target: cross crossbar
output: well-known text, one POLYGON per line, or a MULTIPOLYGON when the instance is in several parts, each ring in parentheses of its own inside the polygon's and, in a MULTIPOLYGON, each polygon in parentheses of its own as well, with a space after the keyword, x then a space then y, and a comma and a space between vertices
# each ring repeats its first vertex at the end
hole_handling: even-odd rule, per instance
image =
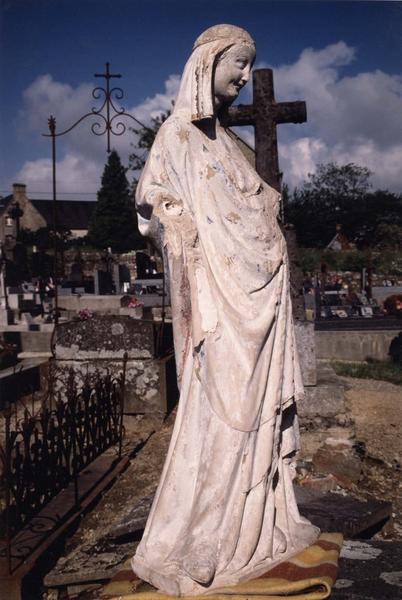
POLYGON ((253 103, 249 105, 240 105, 229 108, 225 126, 253 126, 255 130, 255 143, 256 169, 260 176, 270 185, 279 191, 281 187, 281 175, 279 168, 276 125, 284 123, 302 123, 307 120, 306 105, 305 101, 285 102, 276 103, 274 95, 273 71, 269 69, 258 69, 253 72, 253 103))

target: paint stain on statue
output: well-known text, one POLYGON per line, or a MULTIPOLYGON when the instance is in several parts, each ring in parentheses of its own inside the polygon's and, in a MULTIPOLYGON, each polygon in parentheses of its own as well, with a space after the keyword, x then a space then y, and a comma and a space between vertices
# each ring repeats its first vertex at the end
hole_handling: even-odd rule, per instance
POLYGON ((212 224, 213 222, 213 221, 208 215, 207 218, 207 222, 208 224, 212 224))
POLYGON ((225 216, 226 219, 232 223, 237 224, 241 217, 237 213, 231 212, 225 216))
POLYGON ((256 238, 262 241, 267 241, 269 237, 265 227, 259 226, 257 226, 256 229, 256 238))
POLYGON ((188 141, 189 137, 189 131, 184 129, 185 128, 182 128, 177 131, 177 135, 181 143, 184 143, 188 141))
POLYGON ((210 179, 215 176, 215 172, 213 168, 208 164, 207 166, 207 170, 206 175, 207 179, 210 179))

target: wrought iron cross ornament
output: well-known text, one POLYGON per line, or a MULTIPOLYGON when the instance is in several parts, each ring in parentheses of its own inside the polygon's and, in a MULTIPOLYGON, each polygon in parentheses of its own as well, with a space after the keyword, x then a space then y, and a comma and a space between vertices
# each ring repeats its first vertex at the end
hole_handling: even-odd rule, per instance
MULTIPOLYGON (((95 73, 94 77, 101 78, 105 78, 106 82, 106 89, 98 87, 93 92, 93 96, 97 99, 96 93, 105 93, 105 100, 101 108, 98 112, 99 114, 106 104, 106 124, 105 122, 107 137, 107 152, 110 152, 110 134, 112 130, 112 122, 110 118, 110 107, 112 107, 116 113, 113 118, 118 115, 124 114, 124 109, 118 111, 113 104, 112 96, 112 92, 116 92, 116 99, 121 99, 123 96, 123 91, 119 88, 113 88, 110 91, 110 79, 115 78, 121 78, 121 74, 111 74, 109 69, 110 65, 108 61, 106 64, 106 73, 100 74, 95 73)), ((116 135, 120 135, 125 132, 125 127, 123 123, 123 129, 121 133, 113 133, 116 135)), ((97 133, 93 130, 95 134, 102 135, 102 133, 97 133)))
POLYGON ((125 96, 121 87, 110 87, 110 80, 113 78, 122 78, 121 74, 114 74, 110 73, 110 63, 106 62, 106 73, 94 73, 95 78, 104 78, 106 82, 105 87, 95 87, 92 92, 92 98, 103 101, 99 109, 93 107, 90 112, 86 113, 81 117, 72 125, 63 131, 56 133, 56 119, 52 115, 49 120, 49 126, 50 134, 42 134, 46 137, 60 137, 68 133, 76 127, 81 122, 90 117, 97 117, 101 121, 95 121, 91 126, 91 131, 98 136, 106 135, 107 139, 107 151, 109 154, 111 150, 110 139, 111 135, 120 136, 124 134, 126 130, 126 126, 119 118, 128 118, 134 121, 142 128, 149 129, 131 114, 126 112, 123 107, 116 107, 115 102, 120 100, 125 96))
POLYGON ((121 100, 124 96, 123 90, 119 87, 110 87, 110 80, 114 78, 121 78, 121 74, 112 74, 110 71, 110 64, 106 62, 106 73, 96 73, 94 76, 98 78, 104 78, 107 86, 103 87, 98 86, 92 90, 92 98, 103 101, 99 109, 94 107, 87 113, 82 116, 68 128, 60 132, 56 132, 56 119, 52 114, 48 120, 48 125, 50 133, 42 134, 45 137, 50 137, 52 142, 52 177, 53 199, 53 219, 54 245, 54 265, 53 274, 55 282, 55 323, 58 324, 58 300, 57 277, 57 244, 56 240, 57 224, 56 164, 56 138, 66 135, 87 118, 94 117, 98 119, 91 126, 91 131, 98 136, 106 135, 107 141, 107 153, 111 152, 110 139, 111 135, 120 136, 124 134, 126 130, 126 126, 121 119, 128 118, 132 120, 142 128, 149 129, 131 114, 127 113, 123 107, 117 108, 114 102, 121 100))

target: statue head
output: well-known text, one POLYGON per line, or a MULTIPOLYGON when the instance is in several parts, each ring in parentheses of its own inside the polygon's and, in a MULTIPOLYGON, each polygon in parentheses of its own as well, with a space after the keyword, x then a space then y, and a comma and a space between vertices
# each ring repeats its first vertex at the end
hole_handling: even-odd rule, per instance
POLYGON ((255 57, 255 49, 249 45, 241 44, 236 43, 219 56, 214 69, 213 86, 215 107, 218 109, 225 105, 230 105, 237 97, 242 87, 247 83, 255 57))
POLYGON ((221 107, 234 101, 240 90, 247 82, 255 56, 255 45, 250 35, 244 30, 236 26, 223 24, 211 27, 202 33, 195 42, 192 53, 184 69, 179 91, 175 106, 175 111, 184 111, 190 120, 199 121, 213 117, 221 107))

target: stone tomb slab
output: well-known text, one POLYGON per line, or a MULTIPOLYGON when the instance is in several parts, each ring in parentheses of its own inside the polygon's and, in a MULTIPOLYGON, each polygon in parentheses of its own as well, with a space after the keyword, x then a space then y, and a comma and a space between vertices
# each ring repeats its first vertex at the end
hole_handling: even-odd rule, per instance
POLYGON ((338 578, 331 594, 331 600, 402 600, 402 541, 345 540, 341 551, 338 578))
POLYGON ((296 497, 300 513, 323 531, 336 532, 342 533, 345 538, 353 538, 362 536, 367 532, 383 525, 392 516, 392 503, 373 499, 365 501, 358 500, 350 496, 330 492, 324 494, 316 490, 307 489, 299 486, 295 486, 296 497))
POLYGON ((155 328, 153 322, 133 319, 129 316, 107 315, 96 315, 85 320, 75 320, 60 324, 56 327, 54 343, 54 352, 57 360, 123 359, 125 352, 129 359, 148 359, 156 357, 155 328))
POLYGON ((178 399, 171 323, 163 326, 152 321, 136 319, 125 315, 96 315, 91 318, 63 323, 57 326, 54 339, 54 346, 55 365, 58 371, 67 372, 72 367, 82 381, 86 376, 93 377, 111 372, 112 376, 117 376, 122 372, 124 355, 127 354, 125 397, 125 413, 148 413, 159 412, 166 413, 178 399))

